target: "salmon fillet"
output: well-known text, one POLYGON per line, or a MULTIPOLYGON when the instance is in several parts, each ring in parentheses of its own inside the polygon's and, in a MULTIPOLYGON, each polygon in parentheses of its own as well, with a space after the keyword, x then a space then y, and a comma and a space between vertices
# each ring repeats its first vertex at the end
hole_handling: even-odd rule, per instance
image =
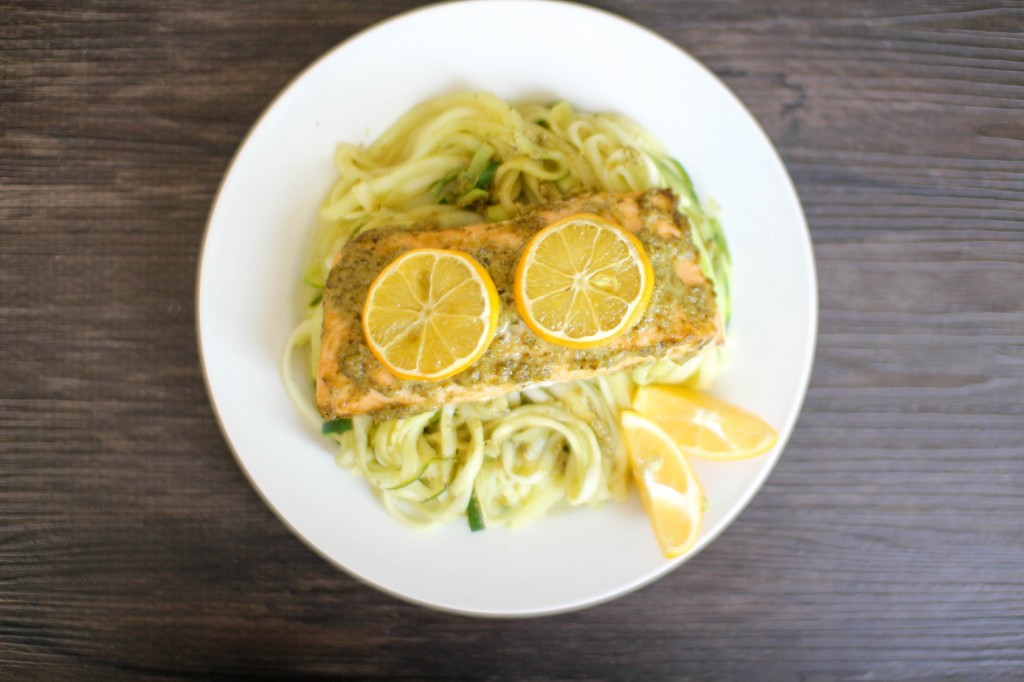
POLYGON ((577 380, 615 372, 666 358, 682 358, 722 339, 722 326, 711 285, 700 269, 685 217, 676 211, 676 197, 670 190, 651 190, 643 193, 583 195, 532 211, 512 220, 453 228, 422 226, 381 228, 354 236, 339 254, 330 273, 323 296, 324 319, 316 389, 317 406, 326 419, 368 414, 387 419, 429 410, 441 405, 484 400, 533 386, 577 380), (580 350, 549 343, 536 336, 519 317, 513 298, 514 268, 524 245, 537 232, 553 222, 579 212, 595 213, 611 219, 639 237, 652 263, 656 279, 651 301, 639 324, 625 334, 600 347, 580 350), (489 270, 500 296, 502 306, 495 338, 479 361, 455 376, 433 383, 397 379, 368 350, 361 328, 361 312, 371 283, 381 270, 403 252, 416 248, 454 249, 469 253, 489 270))

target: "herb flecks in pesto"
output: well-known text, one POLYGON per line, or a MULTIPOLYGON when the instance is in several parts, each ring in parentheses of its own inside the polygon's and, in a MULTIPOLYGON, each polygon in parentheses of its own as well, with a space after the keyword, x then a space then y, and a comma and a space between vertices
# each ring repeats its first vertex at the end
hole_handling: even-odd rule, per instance
POLYGON ((414 394, 419 397, 414 407, 396 399, 394 405, 376 412, 380 419, 428 410, 444 403, 483 399, 528 386, 616 371, 664 358, 689 355, 716 335, 714 297, 707 281, 687 285, 677 274, 676 263, 697 261, 685 218, 664 209, 674 205, 674 196, 661 189, 631 198, 630 212, 620 215, 615 211, 626 202, 617 195, 587 195, 505 222, 446 229, 430 224, 378 229, 358 235, 345 247, 324 291, 324 308, 333 312, 334 324, 344 324, 347 342, 336 347, 337 373, 362 389, 386 396, 414 394), (513 299, 515 270, 522 248, 532 235, 554 220, 574 212, 602 213, 634 229, 654 269, 655 285, 650 304, 635 328, 604 346, 583 350, 567 348, 546 342, 529 330, 520 318, 513 299), (485 354, 464 372, 437 382, 401 381, 387 373, 368 349, 362 335, 361 313, 371 283, 380 271, 404 251, 425 246, 465 251, 487 268, 500 295, 501 309, 495 337, 485 354))

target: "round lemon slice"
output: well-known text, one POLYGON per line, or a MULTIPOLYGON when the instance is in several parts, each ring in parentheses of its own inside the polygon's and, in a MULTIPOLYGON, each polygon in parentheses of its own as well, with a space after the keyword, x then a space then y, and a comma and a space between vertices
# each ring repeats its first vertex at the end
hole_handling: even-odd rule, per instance
POLYGON ((762 454, 774 446, 778 438, 776 431, 767 423, 752 413, 698 391, 678 386, 649 385, 638 388, 632 405, 634 409, 663 428, 686 454, 710 459, 723 460, 741 459, 762 454))
POLYGON ((703 513, 703 490, 684 455, 667 434, 654 423, 634 411, 624 411, 620 416, 634 476, 643 504, 663 553, 668 558, 680 556, 693 547, 699 536, 703 513))
POLYGON ((570 216, 544 228, 527 243, 517 265, 514 286, 515 303, 524 321, 537 335, 549 342, 573 348, 588 348, 606 343, 625 333, 639 322, 650 301, 654 283, 653 269, 640 241, 631 233, 604 217, 584 213, 570 216))
POLYGON ((363 310, 362 323, 366 341, 372 353, 395 376, 408 380, 437 381, 459 373, 471 365, 484 353, 494 336, 500 308, 500 300, 492 278, 481 264, 464 252, 436 249, 415 249, 401 255, 381 271, 370 287, 363 310))

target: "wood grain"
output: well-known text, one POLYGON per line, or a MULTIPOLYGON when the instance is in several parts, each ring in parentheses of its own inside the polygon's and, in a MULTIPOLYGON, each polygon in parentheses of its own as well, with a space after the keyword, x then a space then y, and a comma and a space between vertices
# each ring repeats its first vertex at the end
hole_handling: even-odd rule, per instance
POLYGON ((395 1, 284 3, 5 2, 0 9, 0 657, 0 679, 247 679, 274 677, 565 679, 1024 679, 1024 7, 1019 2, 609 1, 598 5, 651 27, 702 60, 743 99, 779 147, 803 199, 815 245, 822 308, 818 351, 806 407, 781 463, 747 511, 719 540, 679 571, 635 594, 579 613, 530 621, 491 622, 435 613, 397 601, 360 584, 314 555, 272 516, 246 482, 224 444, 207 401, 196 353, 193 300, 196 263, 207 211, 229 159, 258 114, 293 75, 342 38, 418 3, 395 1))

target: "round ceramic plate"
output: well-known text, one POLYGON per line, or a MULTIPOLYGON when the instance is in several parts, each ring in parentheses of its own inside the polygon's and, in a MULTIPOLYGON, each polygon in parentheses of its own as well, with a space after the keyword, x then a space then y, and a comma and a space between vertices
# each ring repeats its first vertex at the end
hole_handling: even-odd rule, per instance
POLYGON ((250 132, 225 177, 210 216, 199 270, 197 313, 201 352, 210 394, 226 438, 255 488, 283 522, 320 554, 359 579, 406 600, 449 611, 494 616, 536 615, 577 609, 619 596, 668 573, 711 542, 744 508, 770 473, 796 421, 809 378, 816 333, 816 286, 811 245, 800 205, 782 162, 758 124, 729 90, 696 60, 652 32, 608 13, 570 4, 501 0, 437 5, 402 15, 351 38, 314 63, 281 93, 250 132), (320 202, 336 178, 331 155, 340 142, 369 142, 415 103, 440 94, 469 90, 488 90, 510 101, 567 99, 582 111, 623 113, 649 129, 690 172, 700 194, 716 198, 735 262, 731 364, 712 392, 765 417, 781 434, 777 448, 760 458, 732 463, 694 462, 710 503, 699 542, 687 555, 671 561, 661 556, 635 493, 627 502, 559 513, 521 529, 471 533, 463 522, 427 531, 408 528, 389 516, 363 480, 335 466, 333 442, 311 429, 288 400, 278 369, 287 337, 297 321, 303 262, 320 202))

